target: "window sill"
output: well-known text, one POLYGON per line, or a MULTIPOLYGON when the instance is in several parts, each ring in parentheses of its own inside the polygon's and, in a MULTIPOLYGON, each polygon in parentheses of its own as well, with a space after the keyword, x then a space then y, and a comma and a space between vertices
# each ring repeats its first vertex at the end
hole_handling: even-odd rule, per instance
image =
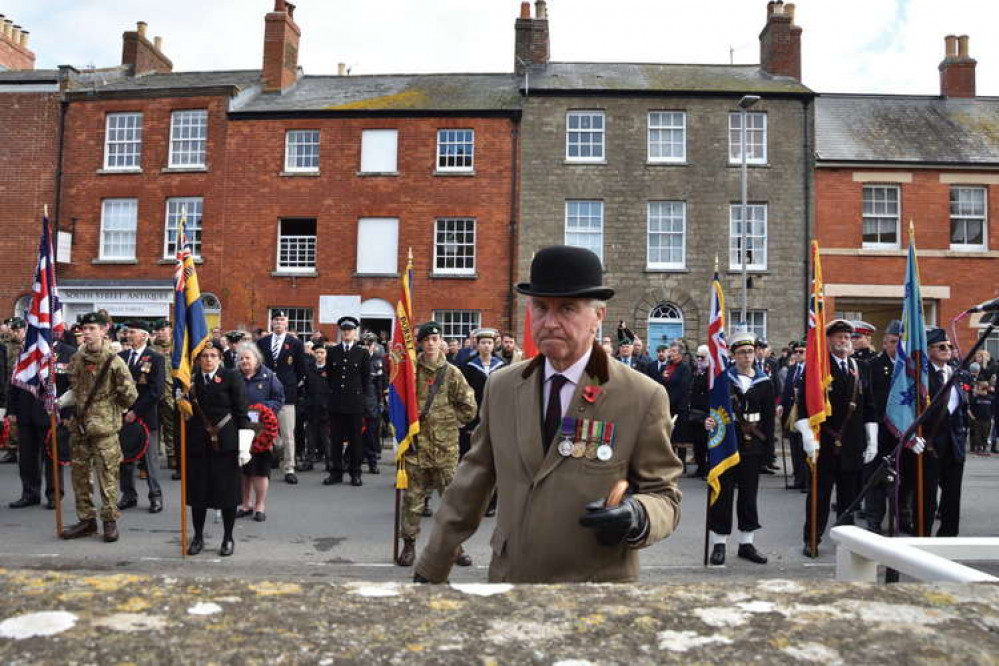
POLYGON ((320 171, 316 170, 317 171, 283 171, 279 172, 279 176, 284 177, 317 177, 321 176, 320 171))
POLYGON ((478 279, 477 273, 452 273, 432 272, 428 275, 432 279, 456 279, 473 280, 478 279))
POLYGON ((691 166, 690 162, 686 160, 674 161, 657 161, 647 160, 644 166, 651 167, 682 167, 691 166))
POLYGON ((570 166, 604 166, 609 163, 605 160, 595 160, 591 161, 579 160, 571 160, 567 159, 563 161, 563 165, 570 166))
POLYGON ((647 266, 644 271, 646 273, 690 273, 691 269, 684 267, 649 267, 647 266))
POLYGON ((359 171, 354 174, 358 177, 399 177, 399 171, 387 172, 367 172, 359 171))
POLYGON ((981 246, 972 246, 950 245, 948 251, 951 255, 968 256, 982 255, 987 256, 988 254, 988 248, 981 246))
POLYGON ((387 273, 361 273, 355 272, 353 275, 354 278, 399 278, 399 272, 387 273))
MULTIPOLYGON (((756 275, 768 275, 770 271, 766 268, 754 268, 750 266, 746 270, 747 274, 756 275)), ((741 275, 742 271, 741 267, 737 267, 733 268, 730 267, 727 272, 728 275, 741 275)))
POLYGON ((317 270, 307 271, 300 271, 276 270, 271 272, 271 277, 286 277, 295 278, 299 277, 310 278, 318 278, 319 274, 317 270))
POLYGON ((106 169, 102 168, 96 170, 95 173, 99 175, 117 175, 138 174, 142 174, 144 171, 140 168, 118 169, 106 169))
POLYGON ((476 174, 474 170, 434 170, 433 175, 436 177, 474 177, 476 174))
MULTIPOLYGON (((171 265, 176 266, 177 262, 176 258, 163 258, 156 262, 160 265, 171 265)), ((201 257, 194 257, 193 260, 196 265, 200 265, 204 263, 204 259, 201 257)))
MULTIPOLYGON (((748 162, 746 166, 749 168, 771 168, 772 165, 768 162, 764 163, 756 163, 748 162)), ((729 168, 741 168, 742 165, 741 162, 729 162, 728 165, 729 168)))
POLYGON ((210 170, 205 166, 197 166, 195 167, 166 167, 161 169, 161 173, 167 174, 170 173, 206 173, 210 170))
POLYGON ((96 265, 138 265, 138 259, 101 259, 99 258, 91 260, 91 264, 96 265))

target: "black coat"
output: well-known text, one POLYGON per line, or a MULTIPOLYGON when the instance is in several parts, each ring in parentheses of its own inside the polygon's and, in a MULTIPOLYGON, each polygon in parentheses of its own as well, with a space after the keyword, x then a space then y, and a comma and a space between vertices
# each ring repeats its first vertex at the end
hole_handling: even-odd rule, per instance
MULTIPOLYGON (((830 367, 833 381, 830 387, 829 399, 833 412, 822 425, 819 458, 820 468, 837 467, 844 471, 861 469, 863 453, 868 445, 864 423, 877 421, 874 404, 870 391, 865 385, 856 361, 848 360, 849 371, 844 372, 840 369, 837 359, 830 354, 830 367), (844 423, 854 391, 854 383, 858 384, 857 407, 853 409, 848 422, 844 423), (837 447, 835 441, 838 432, 840 436, 841 446, 837 447)), ((799 395, 804 395, 803 387, 807 384, 807 377, 810 370, 806 367, 802 374, 799 395)), ((804 409, 799 405, 798 418, 805 418, 804 409)))
POLYGON ((745 394, 740 390, 734 366, 729 369, 730 377, 730 391, 735 419, 740 453, 744 455, 761 455, 768 452, 770 443, 774 439, 776 404, 776 386, 768 374, 759 372, 745 394))
MULTIPOLYGON (((30 393, 11 384, 9 388, 7 405, 8 413, 16 417, 19 423, 26 426, 30 425, 35 427, 46 428, 50 425, 50 419, 48 414, 45 410, 43 401, 36 398, 30 393)), ((65 393, 70 387, 69 376, 65 368, 77 349, 58 340, 55 344, 56 360, 56 386, 58 395, 65 393)), ((5 355, 0 355, 6 365, 6 359, 5 355)))
MULTIPOLYGON (((163 356, 147 345, 134 365, 129 367, 132 377, 136 384, 138 396, 131 408, 138 418, 142 419, 150 431, 155 430, 158 424, 158 403, 162 397, 165 386, 165 361, 163 356)), ((120 351, 119 356, 127 365, 133 349, 120 351)))
POLYGON ((354 342, 348 354, 344 352, 343 343, 328 347, 327 356, 327 378, 330 388, 330 413, 335 414, 364 414, 370 411, 372 390, 369 352, 360 344, 354 342))
POLYGON ((330 367, 328 363, 320 370, 313 358, 307 360, 305 381, 303 388, 305 406, 312 410, 325 410, 329 408, 331 396, 331 391, 328 378, 330 367))
POLYGON ((682 360, 677 364, 670 377, 669 381, 665 380, 659 367, 658 359, 654 359, 646 365, 644 370, 647 375, 665 388, 669 396, 671 414, 685 415, 689 407, 690 390, 692 375, 691 367, 682 360))
POLYGON ((265 366, 274 371, 284 388, 285 394, 285 404, 295 405, 298 401, 298 390, 300 385, 304 380, 306 372, 306 356, 303 343, 292 335, 286 334, 276 362, 272 354, 271 345, 274 334, 270 334, 259 339, 256 343, 263 357, 265 366))
MULTIPOLYGON (((205 417, 212 425, 216 425, 228 415, 232 416, 219 433, 219 451, 238 451, 238 430, 249 428, 244 382, 237 372, 219 367, 212 382, 206 386, 204 382, 203 373, 197 370, 194 375, 192 393, 205 417)), ((210 444, 210 437, 201 417, 196 408, 188 423, 187 448, 190 457, 204 457, 210 444)))
POLYGON ((885 415, 894 369, 894 361, 885 353, 883 352, 867 361, 867 369, 868 381, 871 391, 877 418, 880 424, 885 415))
MULTIPOLYGON (((933 448, 938 456, 942 453, 945 447, 949 447, 952 459, 960 462, 965 460, 965 449, 967 429, 965 415, 968 408, 968 401, 966 393, 961 389, 962 375, 954 385, 952 390, 956 391, 960 402, 952 413, 948 413, 947 405, 948 401, 944 400, 941 406, 933 409, 927 414, 923 432, 929 446, 933 448)), ((929 392, 931 397, 935 395, 943 385, 934 365, 930 362, 929 383, 929 392)), ((954 372, 956 368, 952 366, 950 371, 954 372)))

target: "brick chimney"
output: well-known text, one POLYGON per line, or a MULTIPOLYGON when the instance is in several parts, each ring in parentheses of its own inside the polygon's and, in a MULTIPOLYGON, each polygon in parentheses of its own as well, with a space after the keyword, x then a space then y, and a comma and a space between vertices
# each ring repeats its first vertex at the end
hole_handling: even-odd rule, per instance
POLYGON ((149 73, 168 73, 172 71, 172 61, 163 54, 159 47, 162 43, 159 37, 156 45, 146 37, 147 23, 139 20, 136 31, 127 31, 123 33, 122 65, 130 66, 133 77, 149 73))
POLYGON ((968 46, 969 38, 966 34, 959 37, 948 35, 945 39, 945 56, 939 67, 941 96, 959 98, 974 98, 976 94, 976 69, 977 61, 969 57, 968 46))
POLYGON ((535 16, 531 19, 530 2, 522 1, 520 15, 515 24, 515 72, 523 75, 528 65, 546 65, 550 59, 550 44, 547 5, 546 0, 535 0, 535 16))
POLYGON ((28 49, 29 31, 25 30, 18 25, 14 24, 13 20, 0 15, 0 70, 34 70, 36 57, 34 53, 28 49))
POLYGON ((264 92, 282 92, 294 84, 298 76, 298 50, 301 31, 294 21, 293 16, 295 6, 285 0, 275 0, 274 10, 265 16, 265 28, 262 77, 264 92))
POLYGON ((784 4, 781 0, 771 1, 767 5, 767 22, 760 35, 760 60, 762 69, 772 75, 788 76, 801 81, 801 27, 794 25, 794 16, 795 4, 784 4))

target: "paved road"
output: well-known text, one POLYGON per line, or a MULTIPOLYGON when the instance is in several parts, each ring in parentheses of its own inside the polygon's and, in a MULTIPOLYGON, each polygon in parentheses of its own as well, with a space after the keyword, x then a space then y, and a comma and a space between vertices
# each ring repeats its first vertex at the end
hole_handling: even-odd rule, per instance
MULTIPOLYGON (((324 581, 363 580, 409 580, 412 574, 391 564, 393 475, 364 476, 364 487, 322 486, 320 472, 301 473, 299 486, 287 486, 276 473, 264 524, 241 518, 236 524, 236 556, 222 559, 216 555, 222 528, 209 517, 205 552, 194 558, 180 558, 178 542, 178 508, 179 482, 165 481, 166 509, 162 514, 149 515, 144 497, 138 509, 128 510, 120 521, 121 541, 108 545, 96 538, 65 542, 54 537, 54 513, 37 507, 11 511, 5 504, 19 496, 20 486, 14 464, 0 466, 0 522, 3 538, 0 547, 2 566, 82 571, 106 571, 277 578, 324 581)), ((765 567, 736 559, 733 539, 727 567, 707 570, 701 566, 704 522, 705 488, 700 480, 682 479, 683 517, 676 535, 642 552, 643 580, 653 582, 681 582, 726 579, 792 578, 826 580, 834 577, 834 549, 825 543, 817 561, 808 560, 800 554, 800 537, 805 509, 805 495, 784 489, 782 476, 762 477, 760 496, 762 530, 757 535, 757 545, 771 560, 765 567)), ((999 536, 999 513, 996 508, 999 457, 969 457, 964 480, 962 536, 999 536)), ((470 569, 454 569, 453 581, 485 581, 488 558, 488 540, 494 519, 488 518, 466 546, 476 564, 470 569)), ((76 522, 70 491, 64 506, 65 523, 76 522)), ((424 519, 425 530, 433 519, 424 519)))

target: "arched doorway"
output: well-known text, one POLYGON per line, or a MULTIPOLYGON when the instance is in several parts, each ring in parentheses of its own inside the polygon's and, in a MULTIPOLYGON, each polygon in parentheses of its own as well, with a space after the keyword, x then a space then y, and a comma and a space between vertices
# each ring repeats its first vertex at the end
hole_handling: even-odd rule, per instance
POLYGON ((670 344, 673 340, 684 336, 684 320, 682 310, 672 302, 662 302, 651 309, 648 318, 648 340, 647 347, 652 353, 658 345, 670 344))
POLYGON ((220 326, 221 316, 221 304, 217 296, 209 292, 201 293, 201 300, 203 311, 205 315, 206 324, 209 331, 220 326))
POLYGON ((375 333, 382 339, 387 340, 391 337, 394 320, 394 308, 389 302, 382 299, 369 299, 362 302, 360 308, 361 330, 375 333))

